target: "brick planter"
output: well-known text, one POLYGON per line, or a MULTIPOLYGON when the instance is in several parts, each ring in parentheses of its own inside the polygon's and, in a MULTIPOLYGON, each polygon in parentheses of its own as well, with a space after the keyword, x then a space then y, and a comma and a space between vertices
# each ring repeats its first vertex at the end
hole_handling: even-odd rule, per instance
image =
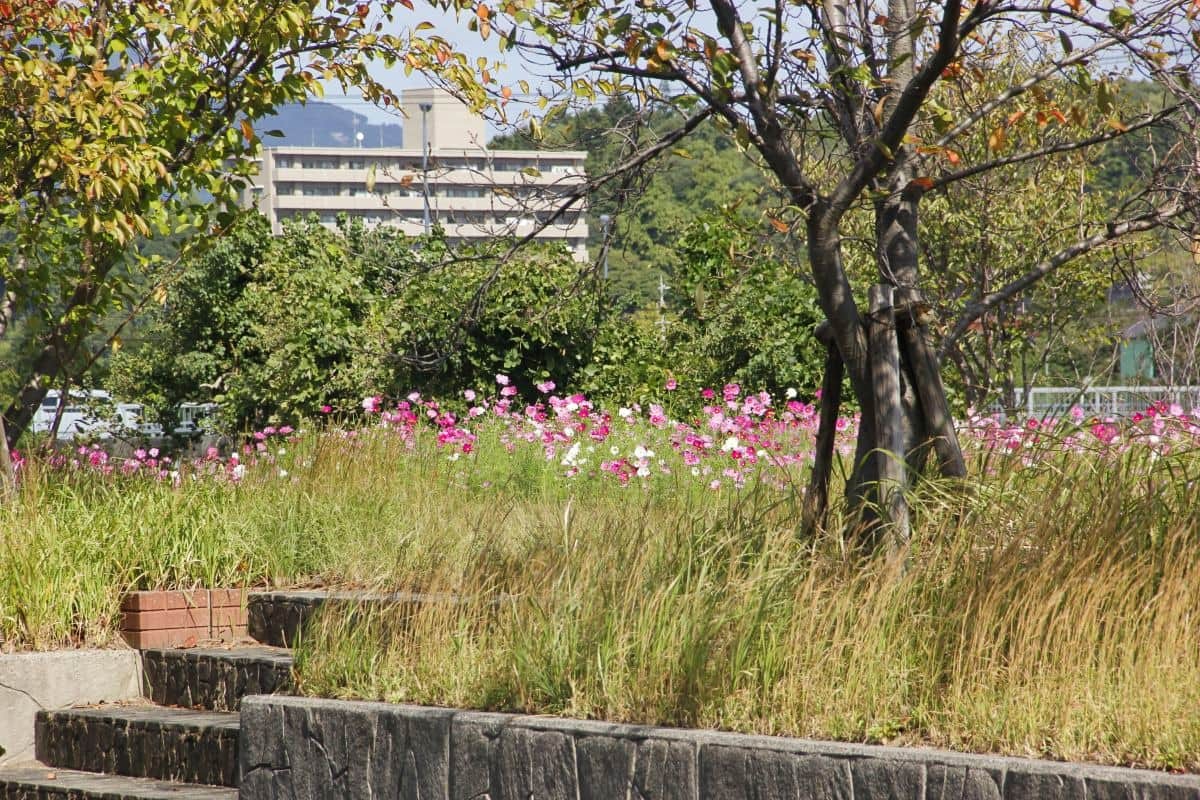
POLYGON ((197 589, 165 591, 141 591, 128 594, 122 602, 120 631, 123 637, 131 646, 140 649, 190 646, 202 641, 232 641, 247 636, 245 589, 197 589))

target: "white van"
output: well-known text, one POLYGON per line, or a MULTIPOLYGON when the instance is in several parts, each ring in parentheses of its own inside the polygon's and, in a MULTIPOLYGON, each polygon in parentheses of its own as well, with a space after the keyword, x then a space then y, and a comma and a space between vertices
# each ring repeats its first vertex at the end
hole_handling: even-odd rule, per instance
MULTIPOLYGON (((152 437, 162 437, 162 425, 144 422, 143 418, 144 406, 136 403, 113 403, 110 393, 103 390, 82 390, 72 389, 69 394, 69 401, 62 412, 56 436, 60 440, 70 440, 79 435, 109 440, 114 435, 138 435, 152 437)), ((33 433, 46 433, 51 430, 61 402, 61 391, 50 390, 35 413, 31 425, 33 433)))

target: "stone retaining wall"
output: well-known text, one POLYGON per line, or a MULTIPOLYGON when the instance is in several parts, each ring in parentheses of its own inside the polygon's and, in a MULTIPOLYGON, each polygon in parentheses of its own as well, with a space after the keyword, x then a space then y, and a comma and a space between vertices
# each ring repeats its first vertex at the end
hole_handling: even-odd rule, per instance
POLYGON ((857 745, 382 704, 287 697, 253 697, 243 700, 240 745, 241 799, 262 800, 340 797, 425 800, 796 800, 803 798, 861 800, 997 800, 1113 798, 1152 800, 1200 800, 1200 776, 924 750, 857 745))

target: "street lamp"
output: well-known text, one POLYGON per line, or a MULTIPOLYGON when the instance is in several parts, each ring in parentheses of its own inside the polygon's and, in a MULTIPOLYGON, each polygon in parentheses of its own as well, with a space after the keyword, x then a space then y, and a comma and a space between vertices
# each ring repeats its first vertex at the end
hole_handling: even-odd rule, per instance
POLYGON ((610 225, 612 219, 610 215, 606 214, 602 214, 598 217, 602 227, 602 242, 603 254, 602 273, 604 281, 608 281, 609 267, 608 258, 609 248, 608 244, 610 225))
POLYGON ((428 157, 429 149, 427 123, 427 116, 434 106, 431 102, 422 102, 418 104, 422 115, 422 163, 423 207, 423 229, 426 236, 430 234, 430 200, 428 184, 428 157))

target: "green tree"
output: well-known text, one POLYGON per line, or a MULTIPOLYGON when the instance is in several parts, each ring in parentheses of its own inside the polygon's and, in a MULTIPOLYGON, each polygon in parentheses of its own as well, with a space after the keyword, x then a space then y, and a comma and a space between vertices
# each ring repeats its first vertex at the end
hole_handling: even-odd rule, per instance
MULTIPOLYGON (((441 39, 418 40, 384 31, 398 2, 355 3, 336 0, 281 0, 236 4, 210 0, 148 3, 131 0, 83 0, 79 2, 3 3, 0 10, 0 140, 0 242, 7 301, 0 317, 0 331, 7 330, 18 313, 33 316, 36 342, 28 371, 4 415, 9 443, 25 429, 50 382, 77 371, 90 360, 82 346, 106 308, 125 302, 132 283, 126 278, 142 268, 132 244, 140 237, 168 234, 172 225, 208 233, 213 206, 232 209, 260 144, 252 124, 280 104, 320 93, 323 80, 361 87, 367 99, 387 103, 393 99, 367 72, 372 59, 437 70, 482 98, 465 58, 441 39)), ((215 225, 225 227, 230 217, 219 214, 215 225)))
POLYGON ((300 420, 327 403, 342 410, 355 410, 367 391, 399 396, 413 390, 448 396, 468 387, 490 388, 497 373, 509 373, 528 398, 537 395, 532 382, 551 378, 565 387, 591 357, 595 329, 604 314, 593 283, 580 283, 578 267, 560 245, 527 248, 501 262, 512 244, 504 241, 451 251, 437 228, 432 236, 413 238, 385 225, 367 229, 358 220, 331 231, 312 218, 286 221, 282 235, 271 238, 265 218, 251 214, 210 249, 187 260, 183 273, 169 284, 164 303, 136 330, 138 346, 125 347, 113 357, 111 388, 167 413, 184 399, 220 402, 225 425, 234 428, 300 420))

